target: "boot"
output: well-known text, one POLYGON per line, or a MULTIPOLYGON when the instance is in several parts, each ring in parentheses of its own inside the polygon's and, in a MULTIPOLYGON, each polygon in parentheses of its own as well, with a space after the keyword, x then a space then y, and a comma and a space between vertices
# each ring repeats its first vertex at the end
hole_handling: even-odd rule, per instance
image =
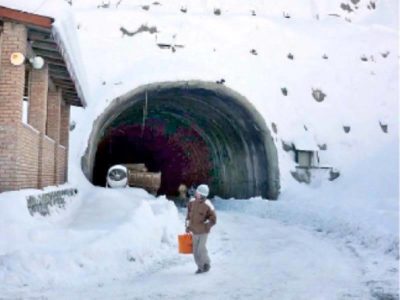
POLYGON ((203 271, 204 272, 208 272, 209 271, 211 267, 210 264, 206 264, 208 263, 204 264, 203 271))

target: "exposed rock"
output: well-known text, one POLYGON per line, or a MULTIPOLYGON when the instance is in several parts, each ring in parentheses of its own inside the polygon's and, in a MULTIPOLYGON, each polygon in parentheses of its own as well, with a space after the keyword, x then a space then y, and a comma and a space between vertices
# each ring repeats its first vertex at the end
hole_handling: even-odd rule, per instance
POLYGON ((388 125, 386 124, 381 123, 383 122, 379 122, 381 128, 384 133, 388 133, 388 125))
POLYGON ((150 27, 146 25, 141 25, 137 30, 133 32, 129 31, 125 28, 121 26, 120 29, 121 33, 122 31, 123 36, 125 35, 130 36, 130 37, 142 32, 148 32, 151 34, 156 33, 158 32, 157 27, 153 26, 150 27))
POLYGON ((376 9, 376 3, 372 1, 370 1, 369 5, 366 7, 369 9, 376 9))
POLYGON ((329 180, 332 181, 336 179, 340 176, 340 172, 337 170, 331 169, 329 173, 329 180))
POLYGON ((176 45, 169 44, 157 43, 157 46, 161 49, 171 49, 172 52, 175 53, 177 48, 184 48, 184 45, 180 45, 174 44, 176 45))
POLYGON ((349 126, 343 126, 343 129, 345 133, 349 133, 351 129, 351 127, 349 126))
POLYGON ((303 183, 310 184, 311 180, 311 175, 309 170, 307 169, 303 169, 300 171, 299 169, 295 171, 291 171, 291 174, 295 180, 296 179, 299 183, 303 183))
POLYGON ((350 12, 354 11, 353 10, 350 5, 345 3, 341 3, 340 7, 344 10, 350 13, 350 12))
POLYGON ((294 59, 294 55, 291 53, 290 53, 286 56, 290 59, 293 60, 294 59))
POLYGON ((271 126, 273 131, 276 135, 278 132, 277 125, 273 122, 272 121, 271 126))
POLYGON ((286 142, 282 140, 281 143, 282 141, 282 146, 283 150, 287 152, 292 151, 294 151, 295 148, 293 144, 291 143, 292 144, 286 143, 286 142))
POLYGON ((257 51, 255 49, 251 49, 250 53, 254 55, 258 55, 257 51))
POLYGON ((326 94, 321 91, 323 90, 317 89, 312 89, 312 95, 314 99, 318 102, 320 102, 324 101, 325 97, 327 96, 326 94))
POLYGON ((98 5, 97 8, 109 8, 110 6, 110 2, 107 2, 103 1, 102 4, 98 5))
POLYGON ((322 145, 318 144, 318 148, 323 151, 326 150, 327 150, 327 144, 326 143, 324 144, 320 144, 322 145))
POLYGON ((282 87, 284 88, 281 88, 281 91, 284 96, 287 96, 288 95, 288 91, 286 87, 282 87))
POLYGON ((217 15, 221 15, 221 9, 217 8, 214 9, 214 14, 217 15))

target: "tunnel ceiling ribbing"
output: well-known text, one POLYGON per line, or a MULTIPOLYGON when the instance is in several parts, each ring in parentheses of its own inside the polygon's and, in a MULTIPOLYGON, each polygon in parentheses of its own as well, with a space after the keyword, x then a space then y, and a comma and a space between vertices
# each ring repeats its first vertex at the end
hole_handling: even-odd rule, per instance
MULTIPOLYGON (((144 110, 146 112, 145 127, 154 128, 159 123, 173 133, 176 128, 187 128, 187 134, 198 135, 207 147, 206 158, 200 153, 195 151, 194 143, 183 143, 174 145, 185 153, 189 153, 194 161, 203 162, 208 159, 211 164, 208 181, 214 193, 223 196, 246 197, 261 195, 271 198, 276 198, 279 185, 271 188, 270 183, 276 184, 277 172, 276 149, 270 143, 271 139, 264 123, 260 122, 260 116, 256 115, 249 103, 242 103, 224 91, 225 87, 214 89, 177 84, 167 87, 148 88, 126 97, 124 101, 117 99, 119 104, 108 110, 108 118, 104 117, 103 121, 97 128, 96 144, 102 141, 118 129, 136 126, 142 126, 144 110), (147 110, 144 102, 147 97, 147 110)), ((182 138, 188 138, 180 132, 182 138)))

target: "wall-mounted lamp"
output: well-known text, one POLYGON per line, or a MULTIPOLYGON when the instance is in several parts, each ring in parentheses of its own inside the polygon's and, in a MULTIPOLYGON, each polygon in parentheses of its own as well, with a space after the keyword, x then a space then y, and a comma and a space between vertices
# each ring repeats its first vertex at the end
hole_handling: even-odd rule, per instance
POLYGON ((40 69, 44 66, 44 62, 45 63, 43 58, 39 56, 34 56, 29 59, 29 61, 34 69, 40 69))
POLYGON ((10 61, 12 65, 17 66, 21 65, 23 64, 25 60, 25 56, 22 53, 18 52, 13 52, 10 57, 10 61))
MULTIPOLYGON (((23 54, 19 52, 15 52, 11 54, 10 61, 12 65, 17 66, 21 65, 25 62, 26 58, 25 58, 24 54, 23 54)), ((32 56, 32 57, 28 59, 34 69, 41 69, 44 65, 45 62, 43 58, 39 56, 32 56)))

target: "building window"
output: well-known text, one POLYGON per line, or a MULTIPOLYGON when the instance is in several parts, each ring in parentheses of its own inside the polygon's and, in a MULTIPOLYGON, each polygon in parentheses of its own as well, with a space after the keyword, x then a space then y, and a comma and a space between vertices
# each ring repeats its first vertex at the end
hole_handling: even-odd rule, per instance
POLYGON ((24 89, 22 105, 23 105, 22 110, 22 122, 28 124, 28 116, 29 107, 30 87, 30 82, 31 84, 30 77, 30 71, 27 67, 25 71, 24 89))
POLYGON ((313 165, 313 158, 314 154, 313 151, 296 150, 296 154, 295 161, 298 163, 300 167, 312 167, 313 165))

